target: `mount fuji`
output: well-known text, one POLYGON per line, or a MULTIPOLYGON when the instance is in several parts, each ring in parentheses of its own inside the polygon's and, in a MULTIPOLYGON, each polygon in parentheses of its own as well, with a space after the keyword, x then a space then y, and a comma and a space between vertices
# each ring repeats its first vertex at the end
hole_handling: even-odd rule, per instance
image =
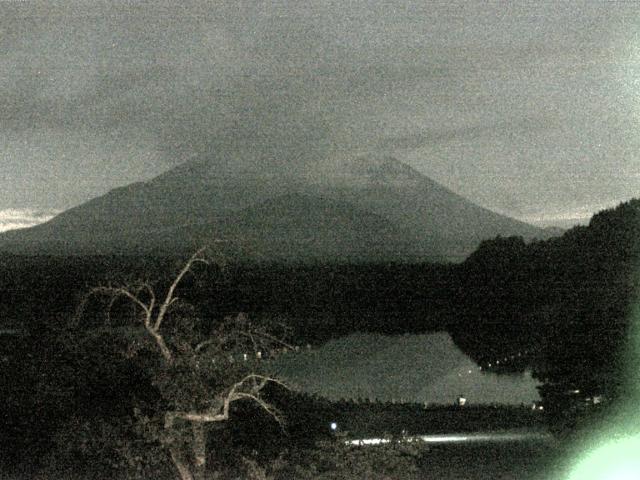
POLYGON ((549 232, 480 207, 392 157, 369 155, 324 162, 304 169, 262 168, 234 168, 231 162, 195 160, 182 164, 147 182, 133 183, 63 212, 47 222, 30 228, 6 232, 0 235, 0 251, 27 254, 103 254, 182 253, 212 242, 222 242, 236 253, 257 260, 282 261, 460 261, 473 251, 483 239, 516 235, 529 239, 549 237, 549 232))

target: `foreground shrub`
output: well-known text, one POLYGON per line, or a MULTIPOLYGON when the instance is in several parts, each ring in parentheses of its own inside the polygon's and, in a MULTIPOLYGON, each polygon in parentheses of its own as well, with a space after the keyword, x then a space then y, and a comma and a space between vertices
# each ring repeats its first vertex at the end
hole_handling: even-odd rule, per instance
POLYGON ((388 443, 379 445, 359 446, 347 444, 345 436, 339 436, 334 439, 317 442, 315 448, 288 451, 266 466, 261 466, 253 459, 243 459, 242 471, 237 478, 249 480, 286 480, 294 478, 299 480, 417 480, 419 471, 418 464, 419 458, 426 448, 422 445, 399 442, 393 439, 388 443))

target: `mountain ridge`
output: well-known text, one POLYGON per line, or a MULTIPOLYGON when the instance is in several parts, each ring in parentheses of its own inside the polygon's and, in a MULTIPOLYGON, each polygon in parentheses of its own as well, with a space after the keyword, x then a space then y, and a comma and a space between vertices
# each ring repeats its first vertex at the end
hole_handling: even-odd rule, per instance
POLYGON ((118 188, 62 213, 45 223, 31 228, 0 234, 0 250, 18 253, 52 253, 73 254, 96 249, 95 253, 182 249, 212 241, 217 230, 221 235, 259 239, 257 247, 268 257, 270 239, 283 247, 276 258, 296 256, 330 260, 352 258, 381 260, 461 258, 470 253, 482 240, 498 236, 520 235, 526 239, 547 238, 544 230, 504 216, 474 204, 393 157, 372 155, 349 158, 310 167, 305 175, 274 170, 233 171, 228 165, 221 167, 214 161, 194 160, 180 165, 146 182, 138 182, 118 188), (304 232, 312 240, 305 255, 302 239, 304 232), (271 221, 260 224, 260 217, 271 221))

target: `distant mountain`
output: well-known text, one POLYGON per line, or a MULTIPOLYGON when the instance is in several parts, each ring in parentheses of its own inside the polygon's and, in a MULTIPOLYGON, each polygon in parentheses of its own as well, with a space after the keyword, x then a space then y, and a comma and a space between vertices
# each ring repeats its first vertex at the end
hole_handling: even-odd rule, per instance
MULTIPOLYGON (((563 235, 567 230, 567 229, 557 226, 545 226, 547 227, 543 227, 543 230, 546 234, 548 238, 557 237, 559 237, 563 235)), ((568 228, 575 226, 572 224, 567 226, 569 227, 568 228)))
POLYGON ((283 173, 240 171, 214 161, 192 161, 179 166, 147 182, 127 185, 62 213, 46 223, 27 229, 6 232, 0 236, 0 250, 18 253, 57 253, 64 254, 107 253, 180 252, 217 240, 226 240, 242 249, 243 253, 259 259, 318 260, 460 260, 476 248, 481 240, 498 236, 520 235, 527 239, 549 237, 549 232, 501 215, 476 205, 391 157, 365 156, 324 163, 301 172, 283 173))

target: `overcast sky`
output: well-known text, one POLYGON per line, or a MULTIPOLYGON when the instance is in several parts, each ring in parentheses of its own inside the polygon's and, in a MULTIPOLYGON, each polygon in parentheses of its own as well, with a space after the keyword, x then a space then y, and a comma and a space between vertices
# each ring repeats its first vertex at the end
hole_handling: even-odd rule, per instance
POLYGON ((346 153, 387 152, 478 204, 529 221, 555 222, 565 218, 588 217, 592 212, 638 195, 640 178, 640 2, 456 2, 345 0, 304 2, 296 0, 271 2, 234 0, 204 3, 92 2, 65 3, 20 1, 0 3, 0 130, 2 154, 0 165, 0 221, 14 226, 30 224, 124 184, 150 178, 186 160, 241 148, 256 149, 282 158, 283 163, 311 162, 346 153))

